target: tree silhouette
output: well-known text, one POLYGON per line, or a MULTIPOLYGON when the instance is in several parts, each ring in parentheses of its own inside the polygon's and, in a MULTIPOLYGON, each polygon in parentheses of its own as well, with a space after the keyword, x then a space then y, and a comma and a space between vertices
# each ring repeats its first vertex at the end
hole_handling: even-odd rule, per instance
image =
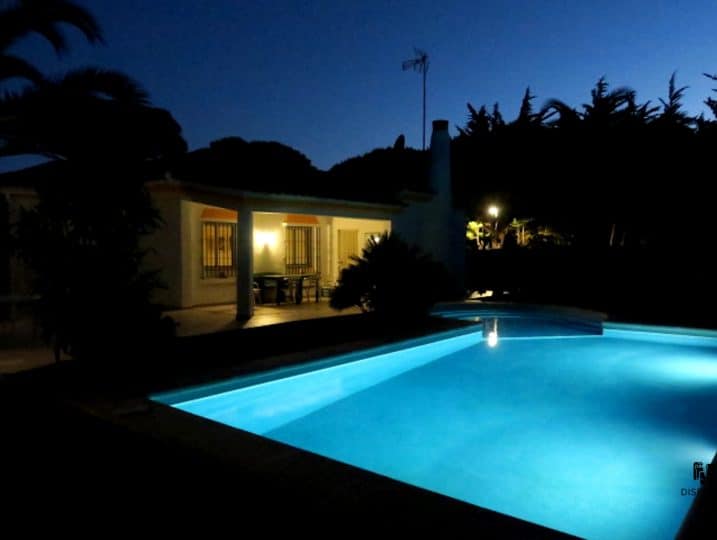
POLYGON ((477 112, 469 102, 467 106, 469 110, 469 118, 465 128, 457 128, 460 134, 466 137, 483 137, 490 134, 492 125, 490 115, 488 114, 485 106, 481 106, 480 110, 477 112))
POLYGON ((682 109, 682 101, 684 93, 688 88, 686 85, 678 89, 675 82, 676 74, 672 73, 668 85, 668 96, 667 100, 659 99, 663 106, 663 110, 655 122, 658 125, 672 126, 684 129, 688 128, 694 123, 694 119, 688 116, 682 109))
POLYGON ((337 196, 352 198, 372 199, 380 201, 397 201, 398 194, 403 190, 422 191, 428 190, 428 152, 394 145, 393 147, 379 148, 360 156, 350 158, 333 166, 326 175, 327 193, 334 189, 337 196))
MULTIPOLYGON (((23 210, 15 231, 17 250, 35 273, 35 289, 41 296, 39 315, 45 336, 53 345, 57 359, 62 351, 77 357, 118 357, 145 341, 148 347, 172 328, 161 319, 159 308, 151 303, 151 293, 159 284, 157 273, 142 269, 145 252, 139 239, 159 227, 160 219, 143 184, 151 166, 186 150, 180 127, 168 112, 150 107, 146 90, 120 72, 91 68, 76 70, 57 78, 40 77, 12 55, 8 64, 22 67, 31 84, 19 91, 5 92, 0 99, 0 156, 35 154, 51 158, 55 162, 33 181, 39 200, 33 209, 23 210)), ((91 42, 101 42, 101 31, 91 14, 73 3, 57 0, 26 0, 0 12, 0 27, 13 31, 3 35, 3 52, 20 38, 36 31, 51 42, 59 54, 68 48, 58 24, 66 21, 80 28, 91 42)), ((21 70, 5 70, 5 78, 21 75, 21 70)))
MULTIPOLYGON (((717 100, 709 96, 704 102, 709 108, 715 118, 717 118, 717 100)), ((703 75, 708 78, 712 80, 717 81, 717 75, 705 73, 703 75)), ((713 91, 717 91, 717 89, 713 89, 713 91)))
MULTIPOLYGON (((634 91, 626 86, 611 90, 605 78, 601 77, 590 91, 590 100, 575 108, 557 99, 549 99, 536 114, 532 108, 533 96, 528 88, 525 92, 517 118, 504 124, 493 122, 485 107, 468 106, 469 118, 453 142, 453 161, 454 179, 470 213, 478 218, 487 200, 500 199, 516 217, 533 217, 535 226, 543 223, 573 238, 574 242, 587 246, 679 245, 688 241, 678 227, 665 227, 665 220, 698 223, 703 219, 695 214, 709 213, 704 207, 705 198, 696 195, 705 174, 704 164, 717 137, 717 122, 702 117, 693 118, 681 109, 686 87, 677 87, 674 73, 669 81, 667 99, 660 99, 661 107, 639 102, 634 91), (691 202, 681 210, 676 208, 674 187, 656 182, 656 177, 678 178, 685 198, 691 202)), ((710 97, 705 102, 717 117, 717 100, 710 97)), ((691 237, 700 237, 691 226, 691 237)))
POLYGON ((514 126, 523 128, 542 124, 543 119, 542 114, 534 114, 533 111, 532 102, 535 98, 535 96, 531 94, 529 86, 527 87, 519 110, 519 115, 513 123, 514 126))
POLYGON ((492 113, 490 117, 490 128, 492 132, 497 132, 505 127, 505 122, 501 113, 499 109, 499 104, 496 102, 493 107, 492 113))
POLYGON ((0 100, 0 139, 4 143, 0 150, 0 157, 25 154, 34 154, 56 159, 100 160, 121 155, 129 159, 146 159, 183 151, 184 144, 179 135, 180 128, 168 112, 147 106, 147 93, 130 78, 118 72, 90 68, 71 72, 58 79, 46 80, 15 93, 7 93, 0 100))

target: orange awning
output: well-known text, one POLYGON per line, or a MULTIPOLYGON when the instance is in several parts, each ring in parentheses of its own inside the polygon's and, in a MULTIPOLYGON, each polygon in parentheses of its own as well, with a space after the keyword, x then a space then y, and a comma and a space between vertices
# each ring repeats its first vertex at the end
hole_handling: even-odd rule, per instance
POLYGON ((216 219, 227 220, 231 220, 236 221, 238 216, 237 211, 221 208, 204 208, 201 214, 201 219, 207 220, 216 219))
POLYGON ((287 214, 284 223, 289 224, 317 225, 319 224, 318 218, 312 215, 298 214, 287 214))

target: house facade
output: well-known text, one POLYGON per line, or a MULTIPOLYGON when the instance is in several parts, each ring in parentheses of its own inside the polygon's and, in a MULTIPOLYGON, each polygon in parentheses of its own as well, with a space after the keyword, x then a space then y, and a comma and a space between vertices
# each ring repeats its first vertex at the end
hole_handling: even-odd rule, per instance
POLYGON ((227 190, 169 180, 162 180, 148 184, 153 199, 165 222, 163 227, 146 240, 150 252, 147 261, 148 266, 162 269, 167 288, 159 292, 158 301, 165 305, 180 308, 237 301, 239 311, 244 317, 251 316, 254 276, 261 274, 284 275, 318 275, 321 287, 331 287, 336 281, 342 268, 350 264, 351 255, 359 255, 369 238, 391 230, 392 219, 402 208, 393 205, 227 190))
MULTIPOLYGON (((258 275, 295 276, 314 276, 321 289, 334 287, 342 269, 351 264, 351 257, 360 254, 370 238, 379 236, 385 232, 395 232, 444 263, 458 281, 462 278, 464 245, 462 214, 454 208, 451 200, 450 143, 447 121, 434 121, 431 142, 430 189, 422 191, 404 191, 392 200, 365 200, 268 192, 257 189, 238 189, 211 182, 195 182, 168 174, 164 178, 148 182, 147 187, 164 222, 162 227, 146 239, 148 267, 161 269, 166 288, 157 292, 156 301, 168 307, 179 308, 236 302, 238 318, 252 317, 255 301, 254 287, 258 275)), ((5 198, 9 222, 16 218, 20 207, 32 205, 33 192, 10 186, 1 187, 5 198)), ((28 294, 25 272, 17 260, 9 263, 9 287, 11 294, 28 294)))

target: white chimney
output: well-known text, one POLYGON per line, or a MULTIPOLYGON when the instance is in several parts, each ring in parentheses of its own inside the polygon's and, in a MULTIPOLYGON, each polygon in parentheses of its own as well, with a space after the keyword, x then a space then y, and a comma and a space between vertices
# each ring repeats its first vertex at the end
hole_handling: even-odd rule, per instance
POLYGON ((451 144, 447 120, 434 120, 430 149, 429 186, 434 195, 430 200, 407 200, 407 207, 400 215, 393 219, 392 228, 408 241, 418 245, 436 260, 444 264, 458 288, 462 288, 464 283, 465 249, 465 226, 464 211, 455 209, 453 203, 450 148, 451 144))
POLYGON ((431 157, 429 178, 431 189, 441 198, 447 197, 450 203, 451 193, 450 145, 450 136, 448 132, 448 120, 434 120, 430 146, 430 157, 431 157))

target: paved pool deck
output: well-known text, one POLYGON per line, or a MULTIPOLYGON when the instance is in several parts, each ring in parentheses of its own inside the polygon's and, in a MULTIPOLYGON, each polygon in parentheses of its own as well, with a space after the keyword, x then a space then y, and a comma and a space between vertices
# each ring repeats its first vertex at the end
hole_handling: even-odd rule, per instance
MULTIPOLYGON (((168 311, 164 313, 177 321, 177 332, 179 336, 190 336, 246 328, 253 328, 303 320, 349 315, 361 312, 358 308, 351 308, 340 311, 336 311, 329 306, 328 298, 323 298, 316 302, 304 302, 300 304, 262 305, 256 306, 254 316, 248 320, 236 321, 236 304, 225 304, 168 311)), ((0 374, 8 374, 44 366, 54 362, 54 355, 51 349, 42 343, 39 333, 28 320, 21 320, 11 324, 5 324, 0 330, 0 374)))

